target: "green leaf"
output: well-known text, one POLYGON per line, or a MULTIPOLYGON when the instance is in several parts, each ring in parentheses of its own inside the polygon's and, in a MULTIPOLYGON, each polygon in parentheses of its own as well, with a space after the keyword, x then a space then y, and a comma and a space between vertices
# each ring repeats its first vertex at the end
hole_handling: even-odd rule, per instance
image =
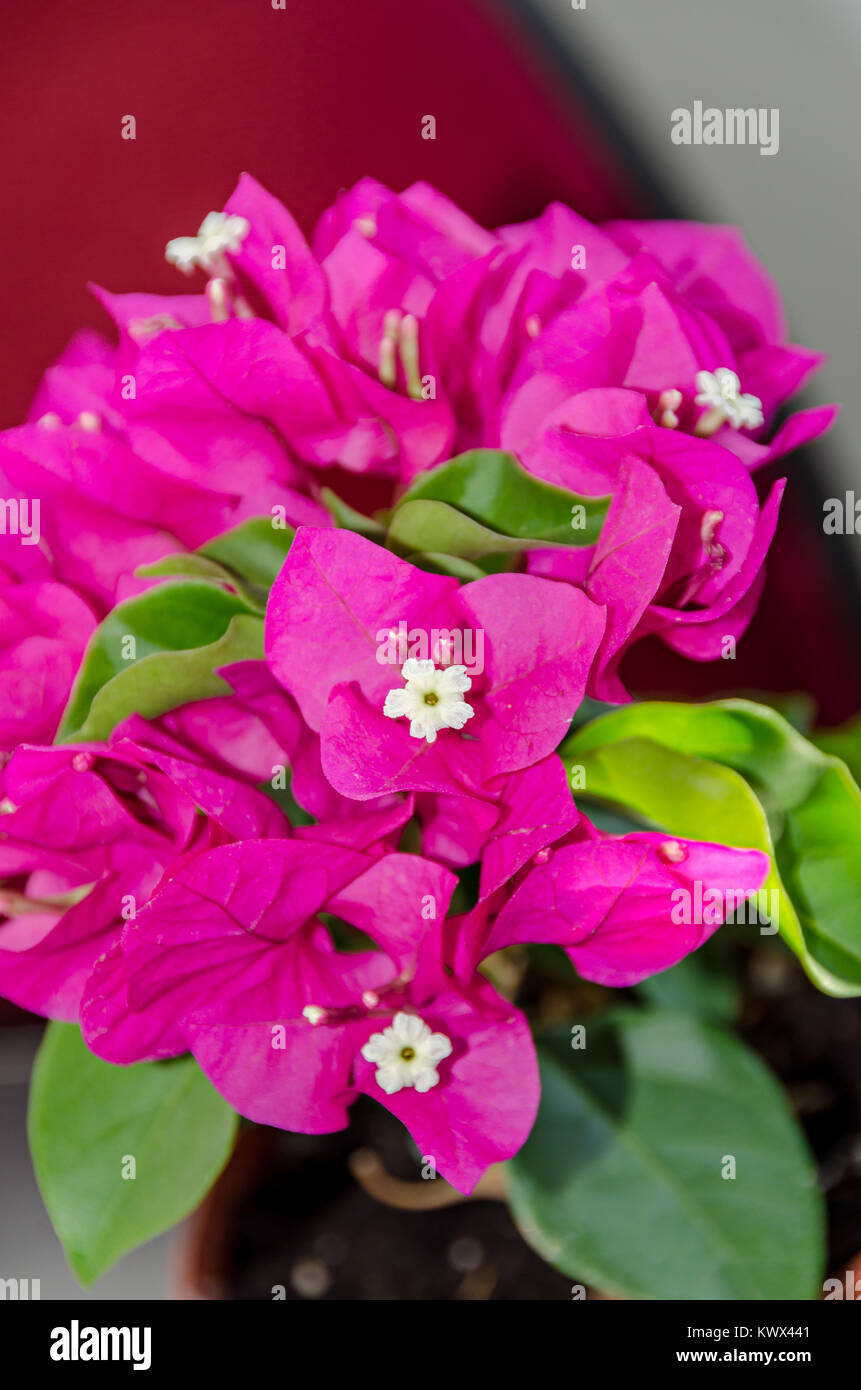
POLYGON ((34 1067, 28 1119, 29 1138, 37 1180, 47 1209, 73 1271, 84 1285, 93 1282, 130 1250, 164 1231, 191 1212, 214 1182, 230 1154, 238 1118, 189 1056, 166 1062, 113 1066, 89 1053, 75 1025, 49 1023, 34 1067), (122 1177, 129 1158, 135 1159, 135 1177, 122 1177))
POLYGON ((643 980, 637 987, 637 992, 651 1003, 664 1008, 692 1014, 716 1022, 731 1022, 737 1014, 740 1006, 740 989, 722 947, 722 937, 719 933, 696 951, 668 969, 643 980))
POLYGON ((388 543, 403 550, 453 555, 470 560, 533 549, 591 545, 596 541, 609 505, 609 498, 583 497, 540 480, 525 471, 510 453, 478 448, 419 476, 400 500, 390 519, 388 543), (575 518, 584 524, 575 528, 575 518))
POLYGON ((201 547, 199 553, 219 563, 268 592, 281 569, 292 544, 295 532, 291 527, 275 527, 271 517, 262 517, 249 520, 215 538, 201 547))
POLYGON ((237 577, 222 565, 208 558, 199 552, 178 552, 165 556, 153 563, 139 566, 135 572, 137 576, 145 578, 172 578, 177 577, 205 580, 232 587, 237 587, 237 577))
POLYGON ((473 562, 459 556, 445 555, 437 552, 427 551, 411 553, 403 557, 411 564, 427 572, 453 576, 463 583, 487 577, 488 570, 477 565, 473 562))
POLYGON ((861 919, 856 906, 861 896, 861 793, 843 763, 817 749, 774 710, 741 699, 698 705, 652 702, 624 707, 591 722, 568 738, 560 751, 568 766, 582 765, 587 793, 631 810, 670 834, 763 850, 772 858, 772 869, 764 888, 778 892, 780 931, 818 987, 837 996, 861 995, 861 919))
POLYGON ((531 1138, 509 1165, 511 1211, 523 1235, 543 1257, 572 1278, 621 1297, 664 1300, 815 1299, 823 1261, 823 1214, 812 1162, 778 1085, 756 1055, 730 1034, 690 1015, 631 1010, 588 1024, 585 1050, 572 1051, 569 1034, 561 1029, 539 1043, 543 1096, 531 1138), (729 1156, 735 1159, 736 1177, 722 1177, 729 1156))
POLYGON ((816 718, 817 704, 812 696, 803 692, 795 692, 777 693, 771 692, 765 694, 749 695, 748 699, 757 704, 771 707, 799 732, 806 737, 812 737, 811 731, 816 718))
POLYGON ((159 586, 118 606, 98 627, 88 646, 57 735, 57 743, 106 738, 118 722, 134 711, 151 718, 190 701, 229 693, 230 688, 214 671, 232 662, 262 657, 263 620, 239 597, 213 585, 191 580, 159 586), (134 638, 136 655, 133 661, 122 656, 129 638, 134 638))
POLYGON ((846 763, 856 783, 861 783, 861 715, 840 727, 817 730, 812 735, 812 741, 826 754, 836 757, 846 763))
POLYGON ((718 761, 740 772, 761 794, 761 799, 776 811, 802 800, 816 780, 825 761, 822 754, 775 710, 744 700, 723 700, 700 704, 688 704, 677 702, 644 702, 619 708, 593 721, 576 734, 577 747, 590 748, 627 737, 647 737, 677 751, 718 761))
POLYGON ((66 741, 102 740, 107 738, 115 727, 132 712, 151 719, 193 701, 231 694, 232 686, 216 673, 220 668, 242 661, 263 659, 263 621, 246 614, 232 618, 225 634, 213 643, 187 651, 158 653, 143 658, 108 682, 95 696, 86 720, 79 730, 66 741))
POLYGON ((167 556, 151 564, 139 567, 137 573, 144 577, 184 576, 206 580, 233 587, 251 608, 264 613, 269 592, 287 556, 295 533, 291 528, 275 528, 269 516, 249 520, 215 538, 194 552, 182 552, 167 556))

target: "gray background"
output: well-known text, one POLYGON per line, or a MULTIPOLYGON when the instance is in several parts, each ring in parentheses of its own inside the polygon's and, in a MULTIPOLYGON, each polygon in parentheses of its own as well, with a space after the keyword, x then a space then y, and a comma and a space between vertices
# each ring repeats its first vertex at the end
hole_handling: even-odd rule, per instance
MULTIPOLYGON (((861 0, 586 0, 586 11, 572 11, 570 0, 531 0, 531 4, 618 116, 673 197, 695 217, 738 224, 781 287, 795 340, 829 354, 829 363, 815 378, 804 403, 842 402, 842 417, 816 453, 838 495, 857 484, 858 381, 861 374, 861 321, 859 131, 861 80, 861 0), (775 156, 761 156, 756 147, 676 146, 670 141, 670 113, 677 107, 691 108, 697 98, 713 107, 780 108, 780 148, 775 156)), ((850 547, 861 568, 861 539, 850 547)))

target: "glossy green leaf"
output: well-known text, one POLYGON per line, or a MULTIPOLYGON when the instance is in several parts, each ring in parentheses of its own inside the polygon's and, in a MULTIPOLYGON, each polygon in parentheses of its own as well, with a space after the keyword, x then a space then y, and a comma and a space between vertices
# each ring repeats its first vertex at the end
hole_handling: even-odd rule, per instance
POLYGON ((238 596, 214 585, 192 580, 161 585, 116 607, 100 625, 88 645, 57 736, 58 743, 106 738, 119 721, 133 711, 150 718, 192 700, 228 693, 230 688, 214 671, 231 662, 262 657, 263 620, 238 596), (131 648, 129 639, 134 639, 134 658, 124 656, 131 648))
POLYGON ((76 1026, 51 1022, 40 1048, 33 1073, 28 1122, 31 1151, 41 1194, 72 1269, 84 1285, 93 1282, 127 1252, 172 1226, 195 1208, 211 1186, 230 1154, 238 1118, 190 1057, 118 1068, 89 1053, 76 1026))
POLYGON ((408 551, 441 553, 473 560, 484 556, 520 553, 528 549, 592 545, 598 538, 610 499, 583 497, 542 481, 527 473, 512 455, 496 450, 476 449, 419 476, 398 503, 390 519, 388 543, 408 551))
POLYGON ((822 754, 775 710, 746 700, 725 700, 699 704, 675 702, 645 702, 624 706, 596 719, 577 733, 577 746, 586 749, 628 737, 647 737, 677 751, 716 760, 737 770, 749 781, 769 810, 780 811, 804 799, 815 782, 825 762, 822 754))
POLYGON ((236 662, 263 659, 263 620, 245 614, 232 619, 225 634, 213 643, 186 651, 158 653, 143 658, 108 682, 95 696, 84 724, 68 741, 102 740, 107 738, 115 727, 132 712, 151 719, 189 702, 231 694, 233 688, 215 672, 236 662))
POLYGON ((427 551, 410 553, 404 557, 410 564, 427 572, 452 576, 464 583, 486 577, 489 570, 459 556, 447 555, 437 552, 427 551))
POLYGON ((582 749, 578 734, 566 741, 560 752, 569 770, 578 765, 584 772, 586 797, 579 798, 589 814, 588 798, 597 798, 639 818, 647 827, 662 830, 673 836, 761 850, 772 858, 772 868, 763 888, 779 891, 780 930, 791 947, 806 961, 807 955, 802 929, 774 864, 774 850, 766 814, 747 782, 735 771, 720 764, 681 753, 646 738, 627 738, 596 748, 582 749))
POLYGON ((180 552, 139 568, 137 573, 144 577, 185 576, 231 586, 254 611, 264 612, 269 592, 285 560, 295 533, 291 528, 275 528, 269 516, 249 520, 215 538, 194 552, 180 552))
POLYGON ((281 569, 292 544, 295 532, 291 527, 276 527, 270 517, 252 518, 201 546, 199 553, 223 565, 235 573, 268 591, 281 569))
POLYGON ((846 763, 856 783, 861 784, 861 716, 839 727, 817 730, 811 736, 812 741, 826 754, 836 757, 846 763))
POLYGON ((539 1043, 543 1096, 531 1138, 509 1165, 511 1211, 523 1235, 544 1258, 574 1279, 620 1297, 662 1300, 788 1300, 817 1298, 823 1259, 823 1213, 811 1159, 778 1085, 756 1055, 729 1033, 688 1014, 630 1010, 587 1025, 585 1050, 572 1050, 569 1032, 560 1029, 539 1043))
POLYGON ((861 794, 844 764, 815 747, 774 710, 740 699, 700 705, 648 702, 615 710, 576 730, 560 750, 569 766, 584 766, 587 793, 631 810, 671 834, 763 850, 771 855, 773 867, 765 888, 779 893, 780 931, 819 988, 836 995, 861 995, 861 918, 856 907, 861 895, 861 794))
MULTIPOLYGON (((813 696, 803 692, 793 692, 781 693, 769 692, 756 695, 755 703, 771 707, 799 732, 806 737, 813 737, 811 732, 816 719, 817 703, 813 696)), ((747 697, 753 701, 753 696, 747 697)))

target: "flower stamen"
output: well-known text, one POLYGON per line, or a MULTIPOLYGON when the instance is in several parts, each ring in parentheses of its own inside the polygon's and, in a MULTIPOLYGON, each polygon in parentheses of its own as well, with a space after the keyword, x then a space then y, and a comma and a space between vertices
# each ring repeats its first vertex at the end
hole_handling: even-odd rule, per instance
POLYGON ((250 223, 243 217, 222 212, 210 212, 203 220, 196 236, 175 238, 168 242, 165 251, 165 259, 186 274, 191 274, 197 265, 210 275, 220 275, 228 278, 230 273, 225 254, 239 254, 243 241, 250 231, 250 223))
POLYGON ((411 399, 422 399, 422 384, 419 360, 418 333, 418 322, 413 314, 402 314, 399 309, 388 310, 384 318, 383 335, 380 343, 378 361, 378 372, 381 383, 390 389, 395 389, 397 385, 398 361, 403 371, 408 395, 411 399))
POLYGON ((682 393, 675 388, 671 388, 662 392, 658 399, 658 412, 657 423, 666 428, 673 429, 678 428, 679 422, 678 412, 683 400, 682 393))
POLYGON ((720 568, 725 564, 727 557, 726 547, 716 538, 717 528, 724 519, 724 511, 717 509, 707 510, 703 515, 701 523, 701 538, 704 550, 711 561, 714 568, 720 568))
POLYGON ((695 379, 698 392, 695 398, 695 404, 710 407, 696 423, 694 433, 700 437, 706 438, 712 435, 725 423, 736 429, 756 429, 764 423, 761 399, 756 396, 741 392, 739 378, 735 372, 727 368, 719 367, 714 372, 704 371, 698 372, 695 379))

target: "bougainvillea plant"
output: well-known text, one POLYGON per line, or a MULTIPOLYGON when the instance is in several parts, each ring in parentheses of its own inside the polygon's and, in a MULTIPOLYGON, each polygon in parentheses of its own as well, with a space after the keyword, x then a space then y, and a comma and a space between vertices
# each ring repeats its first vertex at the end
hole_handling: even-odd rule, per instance
POLYGON ((473 1193, 497 1164, 525 1239, 570 1276, 626 1296, 813 1298, 822 1274, 821 1213, 805 1146, 775 1083, 734 1034, 707 965, 718 927, 741 941, 782 939, 818 987, 831 995, 861 995, 861 796, 843 761, 809 741, 774 709, 739 699, 700 704, 633 701, 622 676, 624 653, 648 635, 697 662, 731 657, 756 609, 784 483, 761 495, 756 472, 824 432, 834 409, 783 410, 821 359, 788 341, 778 293, 735 229, 678 223, 590 224, 558 204, 532 222, 487 231, 426 184, 398 194, 364 179, 325 212, 309 245, 286 210, 246 175, 224 209, 167 245, 166 257, 198 287, 169 297, 94 291, 114 323, 117 343, 83 332, 45 376, 27 423, 2 435, 2 740, 0 992, 50 1021, 34 1075, 30 1125, 36 1175, 73 1269, 85 1283, 196 1206, 228 1158, 238 1119, 316 1135, 346 1127, 355 1100, 368 1096, 400 1119, 414 1144, 417 1178, 473 1193), (592 982, 589 1017, 544 1008, 546 980, 592 982))

